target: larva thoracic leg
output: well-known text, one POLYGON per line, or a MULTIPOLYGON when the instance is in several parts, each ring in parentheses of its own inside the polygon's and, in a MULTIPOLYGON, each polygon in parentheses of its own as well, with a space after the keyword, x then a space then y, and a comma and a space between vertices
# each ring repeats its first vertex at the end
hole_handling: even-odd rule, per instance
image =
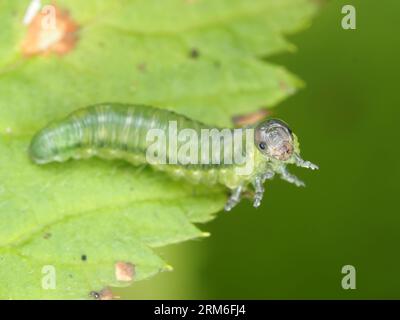
POLYGON ((299 187, 304 187, 305 185, 305 183, 299 179, 299 178, 292 174, 288 172, 287 168, 286 167, 282 167, 280 170, 280 174, 282 179, 290 183, 294 184, 299 187))
POLYGON ((241 194, 243 190, 243 186, 241 185, 232 191, 232 192, 229 198, 224 207, 225 211, 229 211, 239 203, 241 199, 241 194))
POLYGON ((264 194, 264 188, 263 186, 261 177, 257 176, 254 180, 253 183, 255 191, 255 194, 253 204, 254 207, 259 207, 264 194))

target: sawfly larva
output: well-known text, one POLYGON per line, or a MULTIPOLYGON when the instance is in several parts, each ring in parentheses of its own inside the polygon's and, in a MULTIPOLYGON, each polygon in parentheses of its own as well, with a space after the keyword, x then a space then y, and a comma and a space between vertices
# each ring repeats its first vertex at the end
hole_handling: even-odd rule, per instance
MULTIPOLYGON (((145 163, 174 177, 183 178, 193 183, 221 184, 231 189, 231 195, 225 206, 225 210, 229 211, 240 201, 242 192, 249 190, 250 185, 254 187, 254 207, 259 207, 264 191, 263 184, 268 179, 272 179, 276 173, 283 179, 298 186, 304 186, 303 182, 287 171, 287 164, 294 164, 298 166, 313 169, 319 169, 316 165, 302 159, 297 138, 283 121, 276 119, 267 120, 251 128, 253 133, 251 140, 252 151, 247 153, 246 163, 191 163, 160 163, 147 161, 146 155, 151 143, 148 139, 148 133, 152 130, 166 131, 171 122, 175 121, 178 131, 190 129, 199 135, 206 129, 214 130, 213 128, 171 111, 142 105, 133 105, 110 103, 96 105, 75 111, 64 119, 51 123, 35 135, 31 142, 29 150, 30 157, 37 165, 55 161, 62 162, 72 158, 76 159, 87 158, 95 156, 105 159, 122 159, 136 165, 145 163), (238 169, 247 165, 250 160, 252 164, 248 170, 238 174, 238 169)), ((162 145, 166 144, 164 151, 167 159, 172 158, 171 149, 172 139, 169 135, 162 145)), ((202 154, 215 151, 216 147, 212 145, 199 152, 202 154)), ((176 147, 182 147, 183 142, 179 140, 176 147)), ((220 144, 216 153, 221 153, 220 144)), ((236 129, 223 129, 232 132, 236 129)))

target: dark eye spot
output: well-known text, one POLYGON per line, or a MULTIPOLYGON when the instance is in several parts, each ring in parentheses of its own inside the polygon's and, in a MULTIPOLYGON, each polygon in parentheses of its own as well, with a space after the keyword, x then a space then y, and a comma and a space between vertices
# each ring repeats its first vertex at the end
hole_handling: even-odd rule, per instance
POLYGON ((266 148, 266 144, 263 142, 262 141, 259 145, 259 148, 263 150, 266 148))
POLYGON ((95 291, 91 291, 89 294, 90 297, 92 297, 97 300, 101 298, 99 297, 101 297, 99 293, 95 291))

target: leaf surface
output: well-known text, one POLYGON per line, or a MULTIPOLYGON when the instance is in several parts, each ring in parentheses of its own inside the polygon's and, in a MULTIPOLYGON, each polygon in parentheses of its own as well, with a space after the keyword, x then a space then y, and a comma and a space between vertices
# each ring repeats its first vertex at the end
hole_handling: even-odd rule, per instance
POLYGON ((21 54, 21 46, 27 35, 27 27, 22 22, 29 1, 0 1, 0 202, 0 298, 90 298, 89 293, 110 286, 123 286, 131 283, 116 280, 115 267, 116 262, 129 262, 135 266, 134 282, 171 268, 156 252, 157 247, 206 236, 195 224, 211 220, 222 208, 226 199, 226 191, 220 187, 191 186, 171 179, 146 167, 135 167, 120 161, 107 162, 95 159, 42 166, 33 165, 27 157, 27 148, 33 134, 50 121, 64 116, 75 109, 101 102, 143 103, 174 110, 205 123, 230 127, 232 116, 257 110, 261 107, 271 107, 295 92, 303 82, 282 67, 265 62, 263 57, 295 48, 283 36, 307 26, 316 8, 311 0, 176 0, 96 1, 58 0, 55 6, 68 12, 70 18, 79 26, 78 39, 74 47, 64 55, 38 54, 28 57, 21 54), (47 266, 54 267, 56 274, 56 289, 47 288, 47 281, 51 275, 47 266))

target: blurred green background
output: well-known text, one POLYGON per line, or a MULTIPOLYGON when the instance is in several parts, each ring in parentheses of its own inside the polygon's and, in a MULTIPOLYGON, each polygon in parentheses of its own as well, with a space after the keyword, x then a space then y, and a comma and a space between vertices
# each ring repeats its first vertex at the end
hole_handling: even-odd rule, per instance
POLYGON ((295 168, 291 170, 307 183, 307 188, 298 188, 277 179, 268 184, 262 207, 255 211, 247 200, 231 213, 220 213, 215 221, 201 227, 213 235, 209 238, 160 249, 159 253, 176 268, 174 272, 164 273, 153 278, 116 291, 123 299, 207 299, 240 298, 251 299, 290 298, 400 298, 400 218, 398 202, 398 184, 400 179, 398 162, 399 80, 400 43, 398 34, 400 27, 400 2, 395 0, 328 1, 308 30, 289 38, 298 46, 298 53, 273 56, 272 61, 283 65, 306 81, 306 88, 273 110, 275 116, 285 119, 300 138, 303 157, 318 164, 321 169, 317 172, 295 168), (341 26, 341 9, 344 4, 353 4, 357 11, 357 30, 343 30, 341 26), (345 290, 341 288, 342 266, 350 264, 356 267, 356 290, 345 290))

